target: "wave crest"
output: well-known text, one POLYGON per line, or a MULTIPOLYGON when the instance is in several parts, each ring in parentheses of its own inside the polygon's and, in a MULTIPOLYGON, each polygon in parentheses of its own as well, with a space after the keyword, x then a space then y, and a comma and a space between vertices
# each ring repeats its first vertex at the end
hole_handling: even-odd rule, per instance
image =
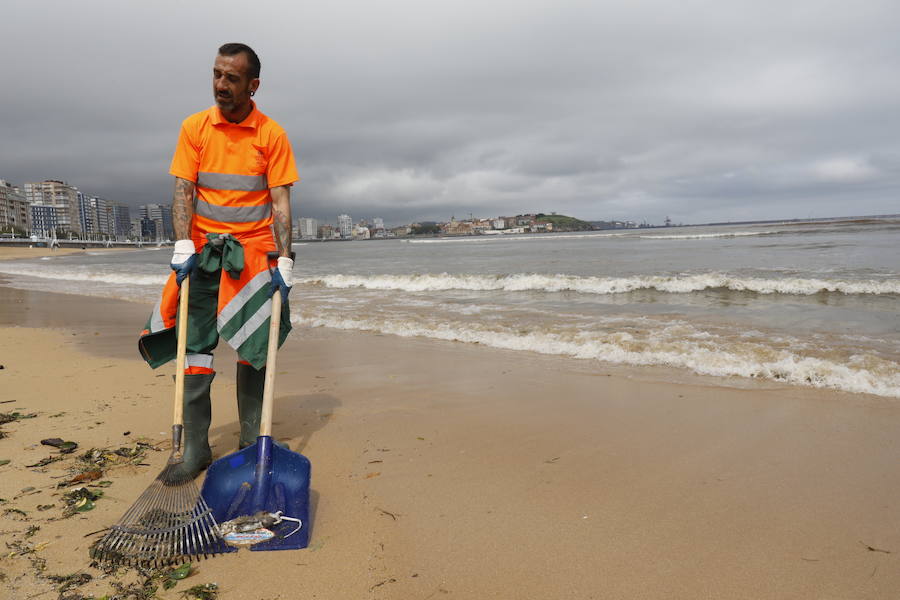
POLYGON ((642 290, 654 290, 667 293, 688 293, 712 289, 726 289, 734 291, 774 294, 810 295, 824 292, 860 295, 900 294, 900 281, 818 279, 814 278, 763 278, 735 276, 721 273, 713 273, 671 276, 587 277, 559 274, 553 275, 533 274, 487 275, 442 273, 438 274, 389 275, 362 276, 337 274, 298 279, 298 283, 338 289, 360 288, 374 290, 390 290, 416 292, 462 290, 473 291, 512 291, 572 292, 603 295, 624 293, 642 290))

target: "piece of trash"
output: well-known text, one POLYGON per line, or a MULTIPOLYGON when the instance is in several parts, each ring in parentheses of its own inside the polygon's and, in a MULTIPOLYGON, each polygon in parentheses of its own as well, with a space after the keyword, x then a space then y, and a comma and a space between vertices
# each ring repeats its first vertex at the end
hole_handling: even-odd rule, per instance
POLYGON ((365 478, 368 479, 370 479, 381 475, 381 472, 370 472, 372 473, 368 473, 365 478))
POLYGON ((79 500, 74 506, 75 512, 86 512, 92 510, 95 506, 94 502, 88 498, 84 497, 79 500))
POLYGON ((217 600, 218 596, 218 587, 216 583, 204 583, 206 584, 196 585, 181 592, 182 598, 190 600, 217 600))
POLYGON ((66 487, 78 483, 83 483, 93 481, 99 479, 103 474, 101 470, 97 469, 92 469, 81 473, 68 480, 61 482, 57 487, 66 487))
POLYGON ((273 538, 276 534, 270 529, 284 521, 289 521, 297 524, 295 529, 282 537, 287 538, 299 531, 303 524, 299 519, 286 516, 280 511, 269 513, 265 511, 261 511, 253 515, 241 516, 218 525, 217 532, 222 539, 231 546, 240 547, 255 545, 273 538))
POLYGON ((179 567, 170 571, 168 575, 170 579, 177 580, 182 580, 186 578, 191 574, 192 568, 191 563, 185 563, 179 567))
POLYGON ((4 460, 0 460, 0 466, 4 466, 10 463, 12 461, 9 459, 2 459, 4 460))
POLYGON ((72 452, 79 447, 77 443, 70 441, 65 441, 60 438, 50 438, 41 440, 40 444, 58 448, 62 454, 67 454, 72 452))
POLYGON ((131 431, 125 431, 124 433, 123 431, 123 436, 127 436, 131 434, 131 431))
POLYGON ((158 575, 163 578, 162 585, 164 589, 168 590, 176 586, 177 582, 186 578, 193 573, 192 565, 190 563, 186 563, 176 568, 158 575))
POLYGON ((46 466, 52 463, 63 459, 58 455, 56 456, 50 456, 43 459, 34 464, 30 465, 26 465, 27 468, 42 467, 46 466))
POLYGON ((58 448, 61 454, 69 454, 73 452, 77 449, 78 445, 77 443, 71 441, 67 441, 58 448))
POLYGON ((861 541, 859 543, 865 547, 868 551, 889 554, 893 553, 891 551, 871 546, 861 541))
POLYGON ((92 491, 85 487, 80 487, 73 490, 62 495, 63 501, 67 506, 63 514, 64 517, 70 517, 77 512, 86 512, 92 510, 95 506, 94 502, 102 496, 103 492, 99 490, 92 491))
POLYGON ((398 515, 385 510, 377 507, 375 508, 382 513, 387 516, 390 516, 393 520, 397 520, 398 515))
POLYGON ((0 413, 0 425, 8 423, 15 421, 26 419, 34 418, 38 415, 36 413, 26 414, 17 411, 9 413, 0 413))
POLYGON ((93 578, 90 574, 84 573, 74 573, 69 575, 61 576, 50 575, 46 578, 48 579, 57 585, 57 591, 61 597, 65 596, 65 592, 69 591, 74 588, 79 587, 91 581, 93 578))

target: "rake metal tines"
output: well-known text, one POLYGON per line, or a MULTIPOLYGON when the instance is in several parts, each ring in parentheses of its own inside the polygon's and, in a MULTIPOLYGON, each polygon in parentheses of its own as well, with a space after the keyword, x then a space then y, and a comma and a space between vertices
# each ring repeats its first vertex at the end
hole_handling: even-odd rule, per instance
POLYGON ((105 536, 91 547, 91 557, 101 564, 158 567, 204 558, 230 551, 217 532, 217 525, 207 504, 200 494, 194 481, 177 476, 177 463, 170 463, 105 536))

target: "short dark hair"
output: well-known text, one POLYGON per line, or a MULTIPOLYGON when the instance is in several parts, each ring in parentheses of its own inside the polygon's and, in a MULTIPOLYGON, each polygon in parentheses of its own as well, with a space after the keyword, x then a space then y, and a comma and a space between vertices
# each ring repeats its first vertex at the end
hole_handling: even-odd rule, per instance
POLYGON ((245 44, 241 43, 227 43, 218 48, 218 54, 222 56, 233 56, 241 53, 245 53, 247 57, 249 65, 248 74, 251 79, 259 78, 261 67, 260 61, 254 50, 245 44))

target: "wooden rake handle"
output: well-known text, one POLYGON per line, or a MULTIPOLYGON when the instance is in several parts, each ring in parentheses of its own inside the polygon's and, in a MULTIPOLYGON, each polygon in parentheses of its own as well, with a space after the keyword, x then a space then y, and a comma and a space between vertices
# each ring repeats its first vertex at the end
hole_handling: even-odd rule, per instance
POLYGON ((177 426, 183 425, 183 405, 185 374, 188 305, 190 277, 186 277, 182 282, 180 289, 180 293, 177 326, 177 343, 175 387, 173 424, 177 426))

